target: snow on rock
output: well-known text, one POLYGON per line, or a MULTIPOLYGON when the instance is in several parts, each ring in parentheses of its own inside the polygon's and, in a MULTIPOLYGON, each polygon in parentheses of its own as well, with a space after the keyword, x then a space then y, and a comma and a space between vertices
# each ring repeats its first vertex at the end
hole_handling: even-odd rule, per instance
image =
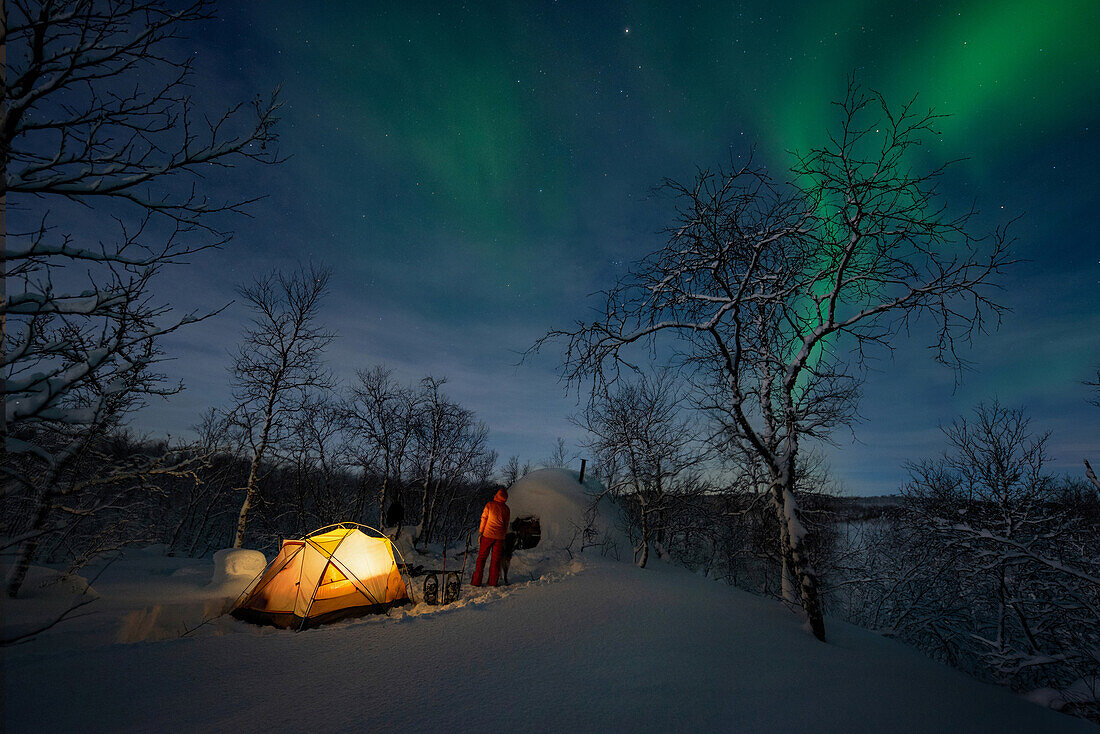
POLYGON ((250 582, 262 573, 267 564, 266 556, 260 551, 244 549, 225 549, 217 551, 214 555, 214 571, 210 587, 211 589, 218 588, 239 587, 238 594, 250 582))
POLYGON ((584 546, 597 545, 614 553, 629 555, 629 546, 621 530, 622 522, 620 510, 605 492, 602 484, 591 479, 583 485, 579 482, 577 473, 566 469, 543 469, 531 472, 520 479, 508 489, 508 504, 513 522, 518 519, 533 516, 539 519, 541 535, 538 548, 557 549, 569 548, 574 553, 581 551, 584 546))

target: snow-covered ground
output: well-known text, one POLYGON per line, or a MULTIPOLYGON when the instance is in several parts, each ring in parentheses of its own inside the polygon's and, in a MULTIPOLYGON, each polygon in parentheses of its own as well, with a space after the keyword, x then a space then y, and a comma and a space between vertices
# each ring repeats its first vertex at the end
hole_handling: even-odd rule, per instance
POLYGON ((1094 726, 1042 708, 929 661, 903 646, 834 620, 829 645, 819 644, 782 606, 660 564, 642 571, 624 563, 585 559, 533 578, 514 578, 511 587, 473 590, 452 607, 417 607, 298 633, 252 626, 224 617, 183 637, 126 644, 118 641, 156 628, 145 608, 156 608, 157 597, 175 600, 151 615, 167 627, 201 618, 204 601, 202 562, 145 557, 118 563, 100 578, 101 610, 58 627, 38 640, 4 650, 4 731, 201 731, 214 732, 305 731, 545 731, 946 732, 1096 732, 1094 726))
MULTIPOLYGON (((219 614, 244 580, 221 576, 214 585, 212 560, 166 558, 155 549, 132 552, 92 581, 100 598, 80 611, 89 614, 61 624, 32 641, 3 649, 3 731, 109 732, 430 731, 685 731, 894 733, 917 732, 1097 732, 1096 726, 1050 711, 924 658, 912 649, 831 619, 829 644, 819 644, 783 606, 658 562, 643 570, 589 553, 574 558, 541 545, 515 556, 509 587, 464 589, 462 599, 448 607, 413 606, 298 633, 250 625, 219 614)), ((7 633, 43 618, 81 589, 77 583, 46 597, 2 602, 3 625, 7 633)))

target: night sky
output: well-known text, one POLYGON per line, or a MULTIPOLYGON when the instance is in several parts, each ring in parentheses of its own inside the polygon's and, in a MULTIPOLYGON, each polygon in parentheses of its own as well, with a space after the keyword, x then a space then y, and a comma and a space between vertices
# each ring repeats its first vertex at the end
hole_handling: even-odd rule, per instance
MULTIPOLYGON (((897 105, 918 93, 920 105, 948 115, 938 139, 926 139, 926 166, 960 158, 941 188, 956 211, 978 204, 981 227, 990 228, 1018 215, 1016 253, 1027 260, 1005 282, 1004 301, 1014 309, 998 333, 979 339, 967 356, 975 365, 955 389, 955 375, 934 363, 919 330, 872 366, 862 405, 865 420, 828 450, 835 476, 854 494, 892 493, 904 479, 903 463, 944 449, 938 427, 985 399, 1028 408, 1037 430, 1052 431, 1053 470, 1081 475, 1083 456, 1100 461, 1100 410, 1086 403, 1100 358, 1100 254, 1094 224, 1100 81, 1094 31, 1100 26, 1100 3, 1019 0, 953 3, 848 1, 772 7, 772 3, 303 3, 225 4, 217 21, 190 30, 202 103, 222 106, 282 86, 281 167, 217 175, 208 183, 223 194, 250 185, 266 195, 225 251, 203 255, 162 282, 162 295, 183 310, 231 301, 235 284, 266 270, 310 261, 331 266, 335 277, 323 318, 340 336, 328 354, 336 373, 349 378, 357 368, 384 362, 410 382, 428 373, 449 378, 447 391, 490 425, 493 448, 535 462, 550 454, 556 436, 581 437, 566 417, 580 407, 556 380, 557 354, 548 353, 517 367, 521 353, 549 329, 593 317, 600 291, 661 242, 672 203, 653 189, 665 177, 687 181, 696 170, 756 153, 774 172, 790 165, 789 152, 822 142, 850 73, 897 105)), ((186 392, 139 415, 138 427, 183 436, 205 407, 228 403, 228 355, 248 315, 235 304, 215 320, 171 338, 169 371, 187 384, 186 392)))

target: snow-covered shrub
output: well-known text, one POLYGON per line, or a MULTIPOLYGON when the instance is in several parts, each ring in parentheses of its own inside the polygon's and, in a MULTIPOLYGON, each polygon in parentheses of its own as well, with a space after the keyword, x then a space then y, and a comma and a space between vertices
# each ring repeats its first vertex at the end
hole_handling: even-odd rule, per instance
POLYGON ((1088 484, 1055 478, 1044 470, 1046 435, 1034 435, 1025 414, 996 404, 979 406, 971 419, 958 419, 944 431, 952 449, 941 458, 912 464, 903 515, 876 528, 874 541, 865 546, 865 567, 854 571, 847 611, 853 621, 907 640, 936 657, 979 676, 1028 692, 1046 688, 1064 710, 1097 717, 1100 707, 1080 694, 1081 682, 1100 677, 1100 522, 1091 509, 1100 499, 1088 484))

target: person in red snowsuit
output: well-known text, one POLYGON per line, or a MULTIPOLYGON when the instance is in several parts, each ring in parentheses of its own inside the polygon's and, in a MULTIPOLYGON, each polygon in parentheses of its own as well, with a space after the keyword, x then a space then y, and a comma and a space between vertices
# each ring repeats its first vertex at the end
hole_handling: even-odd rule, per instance
POLYGON ((482 513, 479 526, 480 540, 479 551, 472 580, 472 586, 480 586, 485 562, 491 551, 492 556, 488 580, 488 586, 497 586, 500 573, 501 558, 509 524, 510 511, 507 505, 508 495, 506 489, 500 489, 492 500, 487 503, 482 513))

